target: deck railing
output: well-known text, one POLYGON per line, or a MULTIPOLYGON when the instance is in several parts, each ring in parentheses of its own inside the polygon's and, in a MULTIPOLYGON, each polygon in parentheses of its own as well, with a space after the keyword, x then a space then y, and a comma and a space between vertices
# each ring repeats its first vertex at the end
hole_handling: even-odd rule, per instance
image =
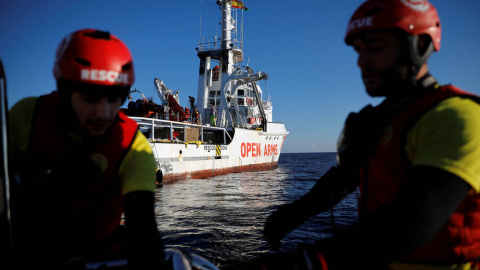
POLYGON ((200 141, 204 144, 204 131, 212 131, 223 132, 223 144, 227 144, 227 136, 231 142, 232 138, 225 128, 215 127, 211 126, 185 122, 180 122, 158 119, 154 118, 138 117, 129 117, 136 121, 140 128, 145 127, 150 127, 150 133, 147 139, 151 142, 157 141, 155 138, 155 128, 169 128, 169 141, 174 141, 174 129, 184 129, 184 140, 186 143, 186 131, 188 127, 193 128, 199 128, 200 141))
MULTIPOLYGON (((214 41, 216 42, 212 42, 198 43, 198 44, 197 48, 198 52, 208 51, 212 51, 224 49, 223 47, 222 49, 222 41, 214 41)), ((243 51, 243 43, 237 40, 230 40, 225 42, 231 45, 226 48, 231 49, 243 51)))

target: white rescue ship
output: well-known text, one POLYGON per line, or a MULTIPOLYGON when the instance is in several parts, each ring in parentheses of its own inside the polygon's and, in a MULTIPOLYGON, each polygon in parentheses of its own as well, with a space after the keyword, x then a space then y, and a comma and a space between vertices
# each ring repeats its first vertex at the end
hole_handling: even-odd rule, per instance
POLYGON ((140 129, 149 140, 157 163, 157 183, 164 183, 180 179, 209 177, 222 174, 237 172, 267 170, 277 166, 283 144, 288 133, 283 123, 273 122, 272 106, 270 98, 263 100, 262 91, 257 82, 268 78, 267 73, 255 72, 249 67, 238 65, 244 60, 243 55, 242 32, 237 29, 237 15, 242 15, 245 8, 241 1, 217 0, 221 13, 221 23, 222 31, 220 39, 216 38, 213 42, 199 42, 197 51, 200 62, 197 99, 190 97, 190 104, 184 108, 178 104, 178 91, 175 93, 160 80, 155 77, 154 85, 162 104, 157 104, 146 99, 140 91, 135 90, 131 92, 140 92, 142 99, 129 102, 128 109, 122 109, 139 124, 140 129))

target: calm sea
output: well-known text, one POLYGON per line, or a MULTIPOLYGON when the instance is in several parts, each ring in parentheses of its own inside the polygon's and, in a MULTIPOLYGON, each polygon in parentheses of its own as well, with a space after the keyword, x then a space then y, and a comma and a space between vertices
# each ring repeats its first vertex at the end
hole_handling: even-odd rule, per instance
MULTIPOLYGON (((279 205, 293 201, 309 191, 320 176, 336 163, 336 153, 312 153, 292 154, 281 154, 277 169, 266 171, 229 174, 205 179, 195 179, 181 180, 171 184, 166 184, 157 189, 156 215, 165 248, 175 248, 187 250, 200 255, 217 264, 242 261, 255 258, 263 254, 273 252, 262 236, 262 230, 266 219, 279 205)), ((348 226, 357 220, 356 205, 357 193, 353 193, 334 208, 333 217, 331 212, 323 213, 313 217, 297 229, 285 237, 280 251, 294 250, 300 243, 312 243, 318 240, 332 235, 332 228, 348 226)))

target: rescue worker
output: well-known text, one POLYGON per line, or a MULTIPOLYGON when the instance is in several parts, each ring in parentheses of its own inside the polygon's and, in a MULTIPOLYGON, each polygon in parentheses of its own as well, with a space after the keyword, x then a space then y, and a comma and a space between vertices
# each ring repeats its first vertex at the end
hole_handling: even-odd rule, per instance
POLYGON ((211 126, 216 127, 216 123, 217 119, 216 115, 212 115, 211 118, 211 126))
POLYGON ((210 125, 214 127, 216 126, 217 114, 214 106, 212 104, 212 110, 210 116, 210 125))
POLYGON ((199 124, 199 115, 200 115, 198 110, 196 107, 193 113, 194 123, 199 124))
POLYGON ((185 107, 185 112, 187 121, 191 122, 189 121, 191 121, 190 116, 190 111, 188 107, 185 107))
POLYGON ((161 238, 157 228, 154 210, 155 174, 155 161, 147 139, 138 130, 137 123, 118 111, 126 99, 134 79, 134 68, 131 53, 122 41, 110 33, 91 29, 85 29, 71 33, 63 39, 57 48, 53 71, 58 90, 40 97, 25 98, 13 106, 9 113, 9 148, 15 176, 12 199, 13 203, 12 212, 14 231, 13 239, 16 256, 14 263, 19 269, 62 269, 79 262, 121 257, 126 257, 131 269, 163 269, 164 252, 161 238), (119 226, 124 212, 125 227, 119 226))
POLYGON ((376 107, 367 106, 357 113, 351 113, 347 118, 338 146, 338 164, 325 173, 308 193, 291 203, 282 205, 267 219, 264 230, 264 236, 273 247, 278 247, 282 238, 312 216, 330 209, 358 187, 361 195, 359 199, 359 221, 355 226, 322 241, 312 247, 301 249, 292 257, 321 269, 480 269, 480 98, 451 85, 439 85, 428 69, 427 60, 432 52, 440 49, 441 24, 436 9, 426 0, 411 1, 403 0, 371 0, 365 2, 355 11, 348 24, 345 40, 346 44, 353 47, 359 56, 357 61, 368 96, 386 98, 376 107))
POLYGON ((216 117, 217 116, 217 112, 214 105, 212 105, 212 112, 211 113, 216 117))

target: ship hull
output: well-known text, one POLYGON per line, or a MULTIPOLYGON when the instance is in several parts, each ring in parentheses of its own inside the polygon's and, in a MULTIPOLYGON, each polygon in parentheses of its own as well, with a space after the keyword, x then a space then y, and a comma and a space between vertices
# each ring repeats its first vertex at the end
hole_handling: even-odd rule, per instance
POLYGON ((278 162, 284 141, 288 133, 285 129, 284 125, 279 123, 269 123, 267 131, 236 128, 232 139, 229 144, 211 144, 207 142, 201 143, 167 142, 151 142, 151 146, 157 163, 157 177, 157 182, 168 183, 176 180, 196 178, 204 178, 224 174, 240 172, 268 170, 276 167, 278 162))
POLYGON ((190 172, 176 173, 172 173, 168 174, 163 177, 163 183, 167 183, 182 179, 198 179, 212 177, 218 175, 233 173, 245 172, 262 171, 269 170, 277 167, 278 161, 276 162, 257 164, 253 164, 244 166, 240 166, 221 168, 194 171, 190 172))

